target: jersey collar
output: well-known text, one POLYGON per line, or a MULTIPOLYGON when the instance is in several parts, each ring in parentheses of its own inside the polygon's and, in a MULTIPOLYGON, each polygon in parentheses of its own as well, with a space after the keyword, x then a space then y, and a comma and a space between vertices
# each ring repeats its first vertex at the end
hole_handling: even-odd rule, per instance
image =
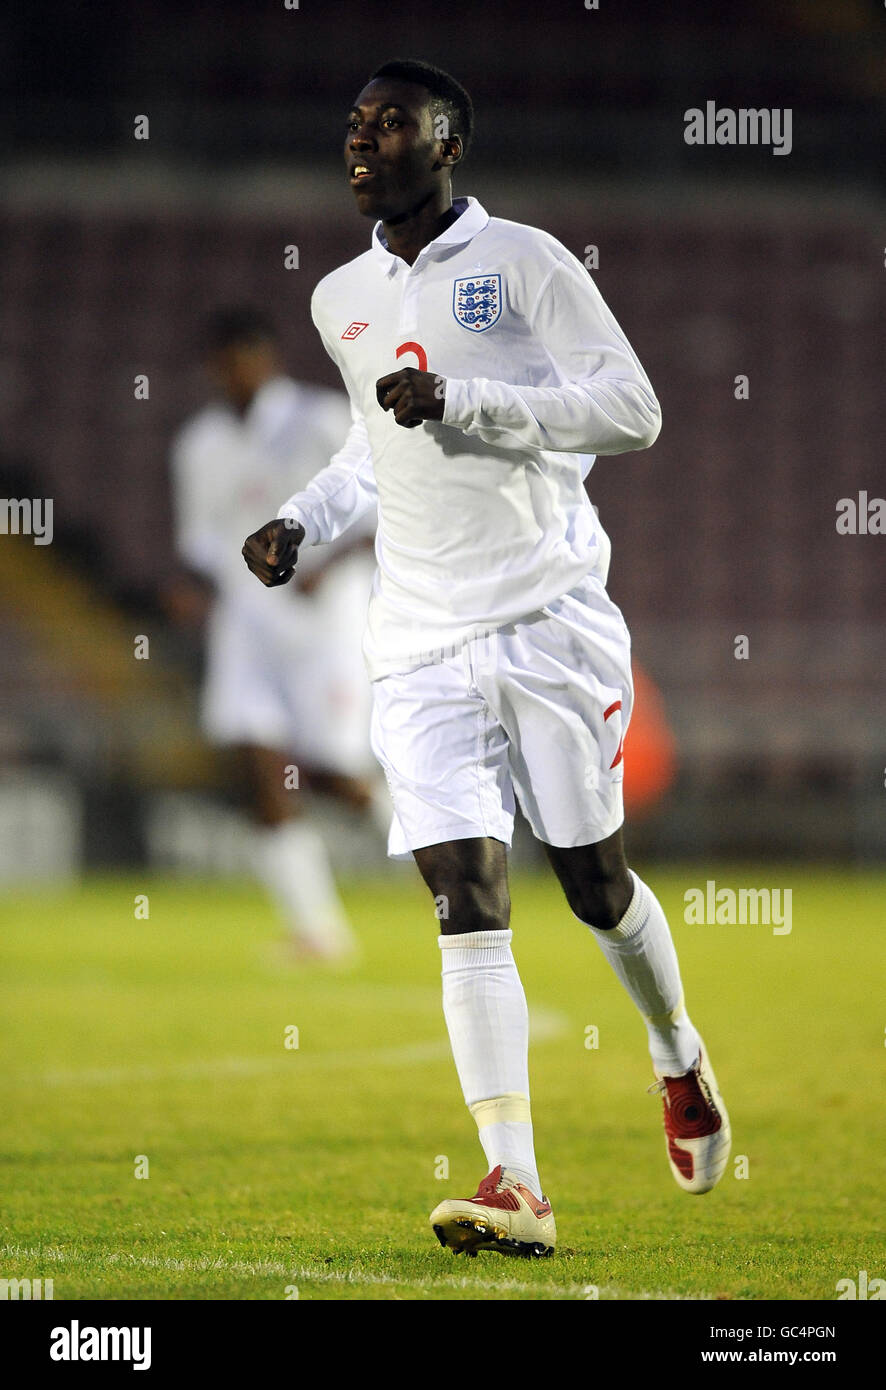
MULTIPOLYGON (((420 252, 415 264, 423 259, 427 259, 452 246, 464 245, 474 238, 489 222, 489 215, 476 198, 469 196, 453 198, 453 206, 458 214, 456 220, 420 252)), ((380 269, 388 275, 393 274, 399 265, 406 265, 401 259, 389 250, 383 231, 383 225, 380 220, 373 229, 371 249, 380 269)))

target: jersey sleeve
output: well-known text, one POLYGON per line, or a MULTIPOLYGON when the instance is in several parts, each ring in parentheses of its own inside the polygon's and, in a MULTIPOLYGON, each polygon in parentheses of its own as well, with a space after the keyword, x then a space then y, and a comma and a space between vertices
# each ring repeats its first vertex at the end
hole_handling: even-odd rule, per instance
POLYGON ((328 465, 317 473, 304 489, 288 499, 277 515, 281 518, 291 517, 305 528, 304 545, 328 544, 359 523, 362 533, 371 525, 374 531, 374 514, 378 497, 366 422, 356 403, 355 393, 343 370, 323 325, 321 292, 318 286, 311 297, 311 317, 327 353, 342 373, 350 404, 351 424, 344 444, 332 457, 328 465))
MULTIPOLYGON (((349 434, 353 424, 352 411, 348 394, 336 390, 330 394, 332 399, 329 410, 323 413, 329 434, 328 457, 332 458, 349 434)), ((369 471, 365 481, 373 493, 371 505, 361 512, 349 526, 343 545, 346 551, 358 538, 373 539, 377 529, 378 521, 375 490, 375 482, 370 459, 369 471)), ((368 451, 368 441, 364 443, 368 451)))
POLYGON ((648 447, 657 438, 661 424, 660 408, 650 382, 626 338, 585 267, 563 248, 563 258, 557 258, 542 282, 529 316, 530 327, 556 366, 564 384, 553 386, 516 385, 483 378, 464 380, 447 378, 443 422, 497 446, 585 454, 615 454, 648 447))
POLYGON ((305 528, 304 545, 329 544, 360 521, 366 526, 367 516, 377 504, 377 491, 367 430, 364 418, 352 407, 352 423, 344 445, 333 456, 327 466, 318 472, 302 491, 295 493, 278 511, 278 518, 293 518, 305 528))

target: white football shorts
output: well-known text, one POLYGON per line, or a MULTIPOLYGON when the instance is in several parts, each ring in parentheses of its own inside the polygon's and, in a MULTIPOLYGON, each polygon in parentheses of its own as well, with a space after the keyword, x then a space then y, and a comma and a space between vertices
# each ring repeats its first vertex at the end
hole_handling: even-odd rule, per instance
POLYGON ((384 677, 373 683, 372 747, 386 774, 395 809, 387 853, 398 858, 424 846, 461 838, 492 837, 511 845, 516 797, 536 837, 555 847, 574 847, 604 840, 623 823, 623 743, 633 704, 629 633, 621 613, 598 578, 589 575, 571 592, 523 620, 467 642, 457 653, 405 673, 384 677))
POLYGON ((289 595, 286 587, 258 593, 264 604, 218 601, 212 613, 207 640, 206 670, 201 705, 201 724, 206 737, 215 745, 247 744, 275 749, 304 761, 305 767, 352 776, 366 775, 375 769, 369 739, 371 689, 361 651, 373 565, 369 556, 356 555, 335 563, 310 600, 289 595))

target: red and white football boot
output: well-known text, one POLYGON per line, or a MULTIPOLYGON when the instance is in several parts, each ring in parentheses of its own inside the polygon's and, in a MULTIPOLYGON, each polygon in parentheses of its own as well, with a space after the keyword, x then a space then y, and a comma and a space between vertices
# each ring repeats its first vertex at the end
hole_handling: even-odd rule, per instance
POLYGON ((712 1189, 723 1175, 731 1149, 731 1132, 729 1118, 712 1068, 701 1043, 699 1058, 694 1067, 681 1076, 664 1076, 656 1071, 657 1080, 648 1092, 662 1095, 666 1150, 674 1179, 683 1190, 695 1194, 702 1194, 712 1189))
POLYGON ((545 1197, 537 1197, 511 1173, 499 1165, 482 1180, 475 1196, 468 1199, 446 1199, 435 1208, 429 1219, 435 1234, 442 1246, 471 1255, 482 1249, 496 1250, 502 1253, 530 1257, 551 1256, 556 1246, 556 1227, 550 1204, 545 1197))

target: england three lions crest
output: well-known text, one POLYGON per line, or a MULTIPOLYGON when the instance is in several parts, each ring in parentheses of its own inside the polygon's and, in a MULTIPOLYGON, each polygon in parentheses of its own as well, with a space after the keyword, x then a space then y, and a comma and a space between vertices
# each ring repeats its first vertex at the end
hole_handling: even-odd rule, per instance
POLYGON ((486 331, 497 322, 501 315, 502 301, 501 273, 494 273, 471 278, 456 279, 454 283, 453 300, 453 312, 456 319, 462 326, 475 333, 486 331))

